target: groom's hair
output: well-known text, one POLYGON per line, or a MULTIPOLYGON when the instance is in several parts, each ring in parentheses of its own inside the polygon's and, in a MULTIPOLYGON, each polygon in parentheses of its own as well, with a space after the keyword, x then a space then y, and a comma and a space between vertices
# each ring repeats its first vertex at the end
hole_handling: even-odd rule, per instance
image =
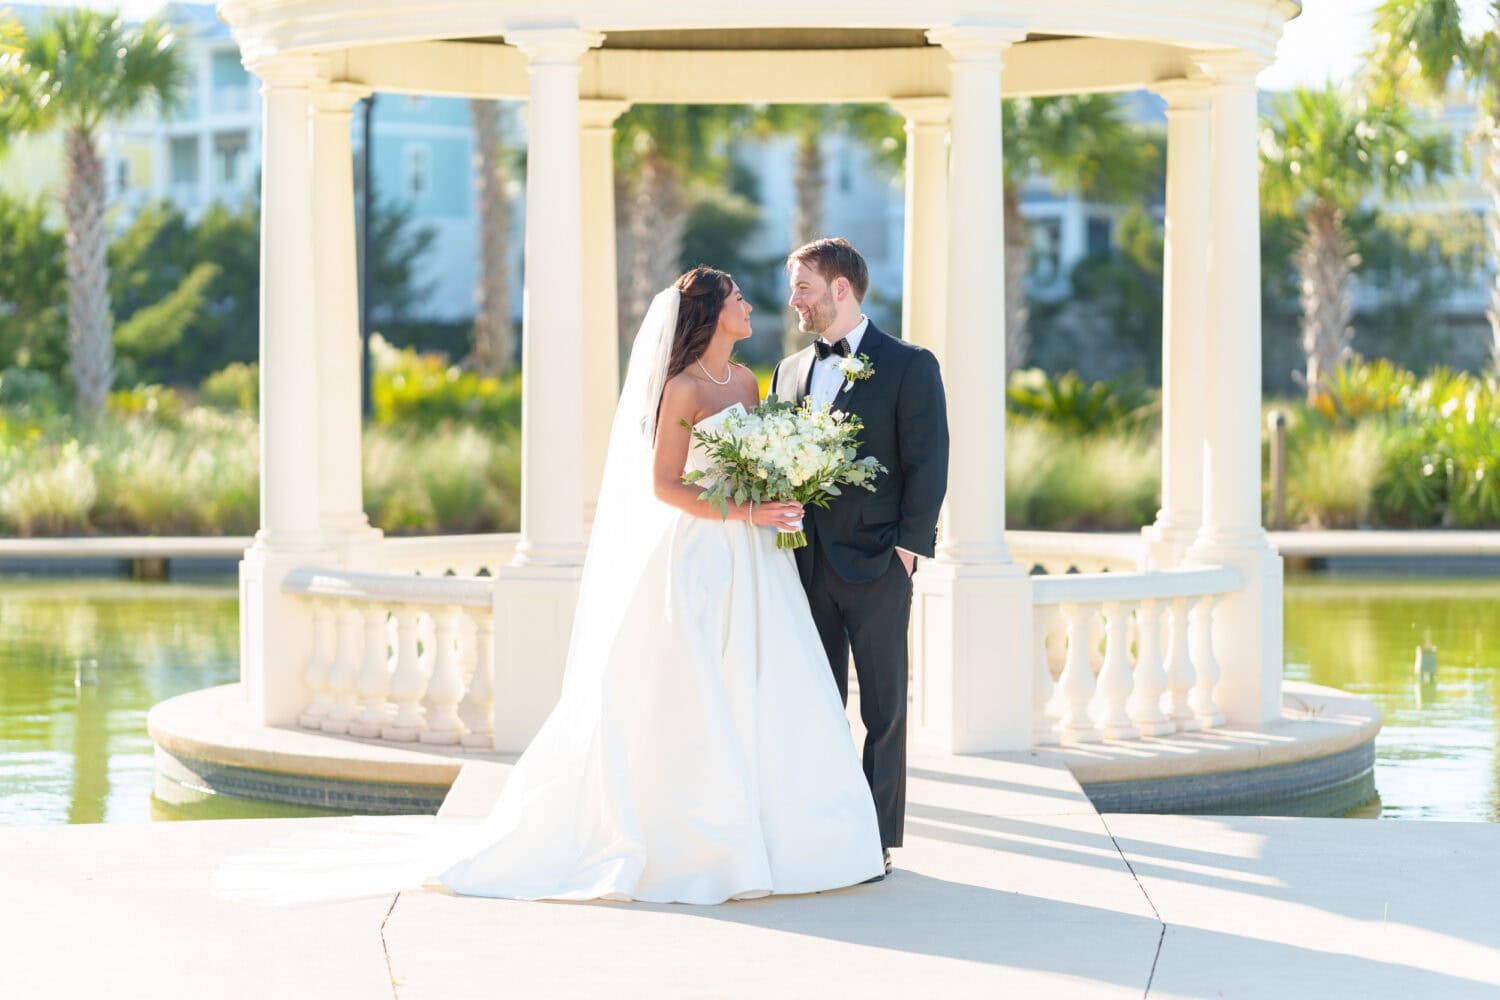
POLYGON ((843 277, 848 280, 857 300, 861 303, 869 287, 868 267, 862 255, 844 238, 823 238, 808 243, 793 251, 787 258, 786 266, 789 271, 795 263, 800 262, 812 268, 826 281, 831 284, 836 278, 843 277))

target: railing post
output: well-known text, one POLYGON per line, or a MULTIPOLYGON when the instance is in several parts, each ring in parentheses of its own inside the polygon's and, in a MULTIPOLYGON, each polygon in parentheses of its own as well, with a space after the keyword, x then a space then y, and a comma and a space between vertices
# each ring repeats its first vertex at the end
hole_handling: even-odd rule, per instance
POLYGON ((1092 722, 1089 709, 1094 692, 1095 684, 1088 651, 1089 611, 1084 605, 1064 604, 1060 607, 1068 627, 1068 648, 1063 673, 1059 681, 1061 712, 1059 731, 1060 742, 1066 744, 1098 741, 1100 737, 1092 722))
POLYGON ((419 662, 418 639, 420 612, 418 608, 408 605, 399 605, 395 613, 397 624, 397 649, 396 666, 390 680, 389 693, 397 708, 393 719, 381 729, 381 738, 399 742, 414 742, 423 726, 423 719, 420 701, 423 694, 424 680, 419 662))
POLYGON ((349 732, 353 735, 368 738, 380 737, 387 721, 390 675, 387 634, 387 609, 380 605, 369 605, 363 611, 365 634, 362 664, 355 685, 361 708, 355 721, 349 723, 349 732))
POLYGON ((358 653, 360 613, 349 601, 338 602, 336 614, 337 624, 336 652, 330 674, 330 693, 331 707, 322 727, 325 732, 346 733, 359 710, 354 687, 359 664, 358 653))
POLYGON ((462 746, 470 749, 489 750, 494 748, 494 724, 493 720, 495 648, 494 641, 493 612, 486 609, 473 612, 475 627, 475 665, 468 691, 458 709, 459 716, 467 730, 462 737, 462 746))
POLYGON ((1174 598, 1172 604, 1167 660, 1168 689, 1166 699, 1166 710, 1176 730, 1186 732, 1201 730, 1201 723, 1197 720, 1189 703, 1189 693, 1195 680, 1194 668, 1189 655, 1188 598, 1174 598))
POLYGON ((1206 595, 1197 601, 1190 618, 1192 650, 1196 679, 1189 695, 1189 704, 1195 716, 1205 729, 1224 725, 1225 718, 1216 705, 1214 692, 1220 678, 1220 671, 1214 651, 1213 622, 1213 611, 1218 595, 1206 595))
POLYGON ((421 743, 439 745, 457 745, 460 741, 463 726, 456 709, 464 693, 457 648, 458 634, 458 607, 444 607, 432 611, 435 649, 432 660, 432 670, 423 702, 426 713, 426 728, 418 735, 421 743))
POLYGON ((1105 739, 1135 739, 1140 732, 1132 723, 1126 712, 1126 703, 1130 693, 1132 680, 1128 647, 1128 605, 1121 602, 1108 602, 1103 605, 1107 624, 1107 634, 1104 661, 1097 680, 1093 717, 1105 739))
POLYGON ((1142 600, 1137 613, 1137 658, 1133 688, 1127 707, 1130 717, 1143 736, 1165 735, 1175 731, 1174 723, 1161 711, 1162 696, 1167 687, 1167 676, 1162 664, 1161 645, 1162 612, 1159 602, 1152 599, 1142 600))
POLYGON ((331 706, 329 691, 330 674, 333 662, 333 613, 324 601, 302 602, 310 606, 309 613, 313 621, 313 636, 304 677, 304 686, 311 696, 311 700, 299 717, 299 725, 305 728, 319 729, 324 718, 328 716, 331 706))

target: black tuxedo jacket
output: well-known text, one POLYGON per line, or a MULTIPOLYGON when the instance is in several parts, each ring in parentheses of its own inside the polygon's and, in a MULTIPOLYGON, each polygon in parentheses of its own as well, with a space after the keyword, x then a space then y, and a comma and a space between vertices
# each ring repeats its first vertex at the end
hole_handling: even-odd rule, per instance
MULTIPOLYGON (((925 349, 887 335, 870 323, 860 342, 858 353, 868 356, 874 374, 865 380, 842 383, 833 408, 857 415, 863 423, 859 455, 873 455, 890 471, 876 477, 876 492, 848 486, 826 509, 807 507, 809 545, 818 545, 837 574, 850 583, 872 582, 886 572, 897 546, 930 558, 934 552, 937 521, 947 486, 949 441, 945 397, 936 358, 925 349)), ((779 398, 800 403, 807 396, 816 353, 813 345, 780 361, 773 375, 770 391, 779 398)), ((797 550, 799 565, 810 559, 811 547, 797 550)))

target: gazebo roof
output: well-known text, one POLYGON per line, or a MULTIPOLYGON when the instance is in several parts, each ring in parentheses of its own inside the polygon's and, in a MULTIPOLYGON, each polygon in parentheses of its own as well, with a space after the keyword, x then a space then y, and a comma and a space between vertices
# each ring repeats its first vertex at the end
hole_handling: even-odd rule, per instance
POLYGON ((1286 20, 1300 13, 1298 0, 985 0, 869 1, 820 10, 786 0, 703 0, 689 7, 648 0, 553 0, 540 17, 532 0, 384 0, 380 4, 318 0, 230 0, 219 5, 220 16, 232 27, 248 66, 283 53, 319 53, 329 58, 341 78, 379 89, 464 96, 525 97, 525 58, 507 42, 507 32, 542 27, 579 27, 604 34, 603 43, 583 58, 583 96, 646 102, 842 101, 942 95, 947 86, 945 53, 926 36, 929 29, 974 24, 1015 30, 1022 39, 1007 53, 1004 87, 1008 94, 1127 90, 1191 74, 1196 52, 1236 50, 1269 59, 1286 20))

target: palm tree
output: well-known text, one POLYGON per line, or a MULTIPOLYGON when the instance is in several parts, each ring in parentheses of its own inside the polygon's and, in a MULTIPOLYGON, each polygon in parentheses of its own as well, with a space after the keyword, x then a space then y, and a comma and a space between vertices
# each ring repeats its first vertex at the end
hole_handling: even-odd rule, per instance
MULTIPOLYGON (((794 181, 795 205, 790 234, 792 247, 798 247, 824 235, 826 161, 822 139, 830 133, 840 132, 854 137, 874 153, 877 164, 893 171, 900 167, 904 137, 902 118, 889 108, 881 105, 772 105, 760 110, 753 128, 762 137, 790 134, 796 139, 794 181)), ((783 338, 783 349, 788 354, 805 347, 807 336, 789 323, 783 338)))
POLYGON ((680 269, 684 235, 691 206, 690 184, 716 174, 721 166, 720 145, 743 115, 736 109, 702 105, 635 105, 618 118, 615 129, 617 237, 619 245, 618 261, 622 272, 619 327, 622 339, 632 337, 654 294, 676 277, 680 269))
POLYGON ((475 370, 484 375, 499 375, 510 367, 514 356, 515 338, 510 319, 508 248, 510 221, 507 187, 507 170, 501 143, 502 108, 499 102, 475 99, 469 102, 477 149, 475 157, 480 223, 480 254, 471 362, 475 370))
MULTIPOLYGON (((1487 232, 1491 260, 1500 260, 1500 4, 1486 4, 1488 16, 1466 34, 1462 16, 1466 5, 1457 0, 1381 0, 1373 21, 1374 44, 1369 55, 1369 71, 1382 102, 1396 101, 1401 90, 1409 87, 1438 101, 1454 90, 1476 102, 1479 116, 1474 136, 1484 148, 1482 179, 1488 199, 1487 232)), ((1493 365, 1500 370, 1500 269, 1492 275, 1487 316, 1491 328, 1493 365)))
POLYGON ((1117 97, 1106 94, 1011 99, 1003 104, 1005 256, 1006 361, 1007 374, 1023 366, 1029 347, 1025 285, 1029 264, 1030 234, 1020 207, 1023 183, 1035 176, 1046 176, 1059 188, 1072 190, 1092 200, 1122 202, 1145 191, 1157 168, 1156 146, 1129 121, 1117 97))
POLYGON ((0 91, 11 95, 0 108, 0 135, 12 131, 43 132, 58 128, 64 131, 70 366, 82 411, 92 415, 101 412, 113 379, 113 352, 106 255, 108 239, 105 223, 106 181, 97 146, 99 131, 106 123, 130 117, 154 101, 168 109, 176 103, 186 72, 166 23, 152 19, 137 29, 127 29, 117 14, 74 8, 56 14, 40 31, 26 40, 19 64, 0 67, 0 91))
POLYGON ((1317 396, 1341 359, 1348 355, 1352 338, 1350 288, 1360 259, 1345 226, 1346 218, 1371 192, 1396 197, 1444 173, 1451 167, 1452 149, 1445 136, 1418 132, 1405 105, 1398 102, 1372 102, 1331 85, 1320 88, 1299 88, 1278 100, 1266 123, 1261 142, 1263 206, 1269 211, 1300 218, 1303 230, 1294 258, 1299 280, 1306 371, 1301 377, 1310 399, 1317 396))

